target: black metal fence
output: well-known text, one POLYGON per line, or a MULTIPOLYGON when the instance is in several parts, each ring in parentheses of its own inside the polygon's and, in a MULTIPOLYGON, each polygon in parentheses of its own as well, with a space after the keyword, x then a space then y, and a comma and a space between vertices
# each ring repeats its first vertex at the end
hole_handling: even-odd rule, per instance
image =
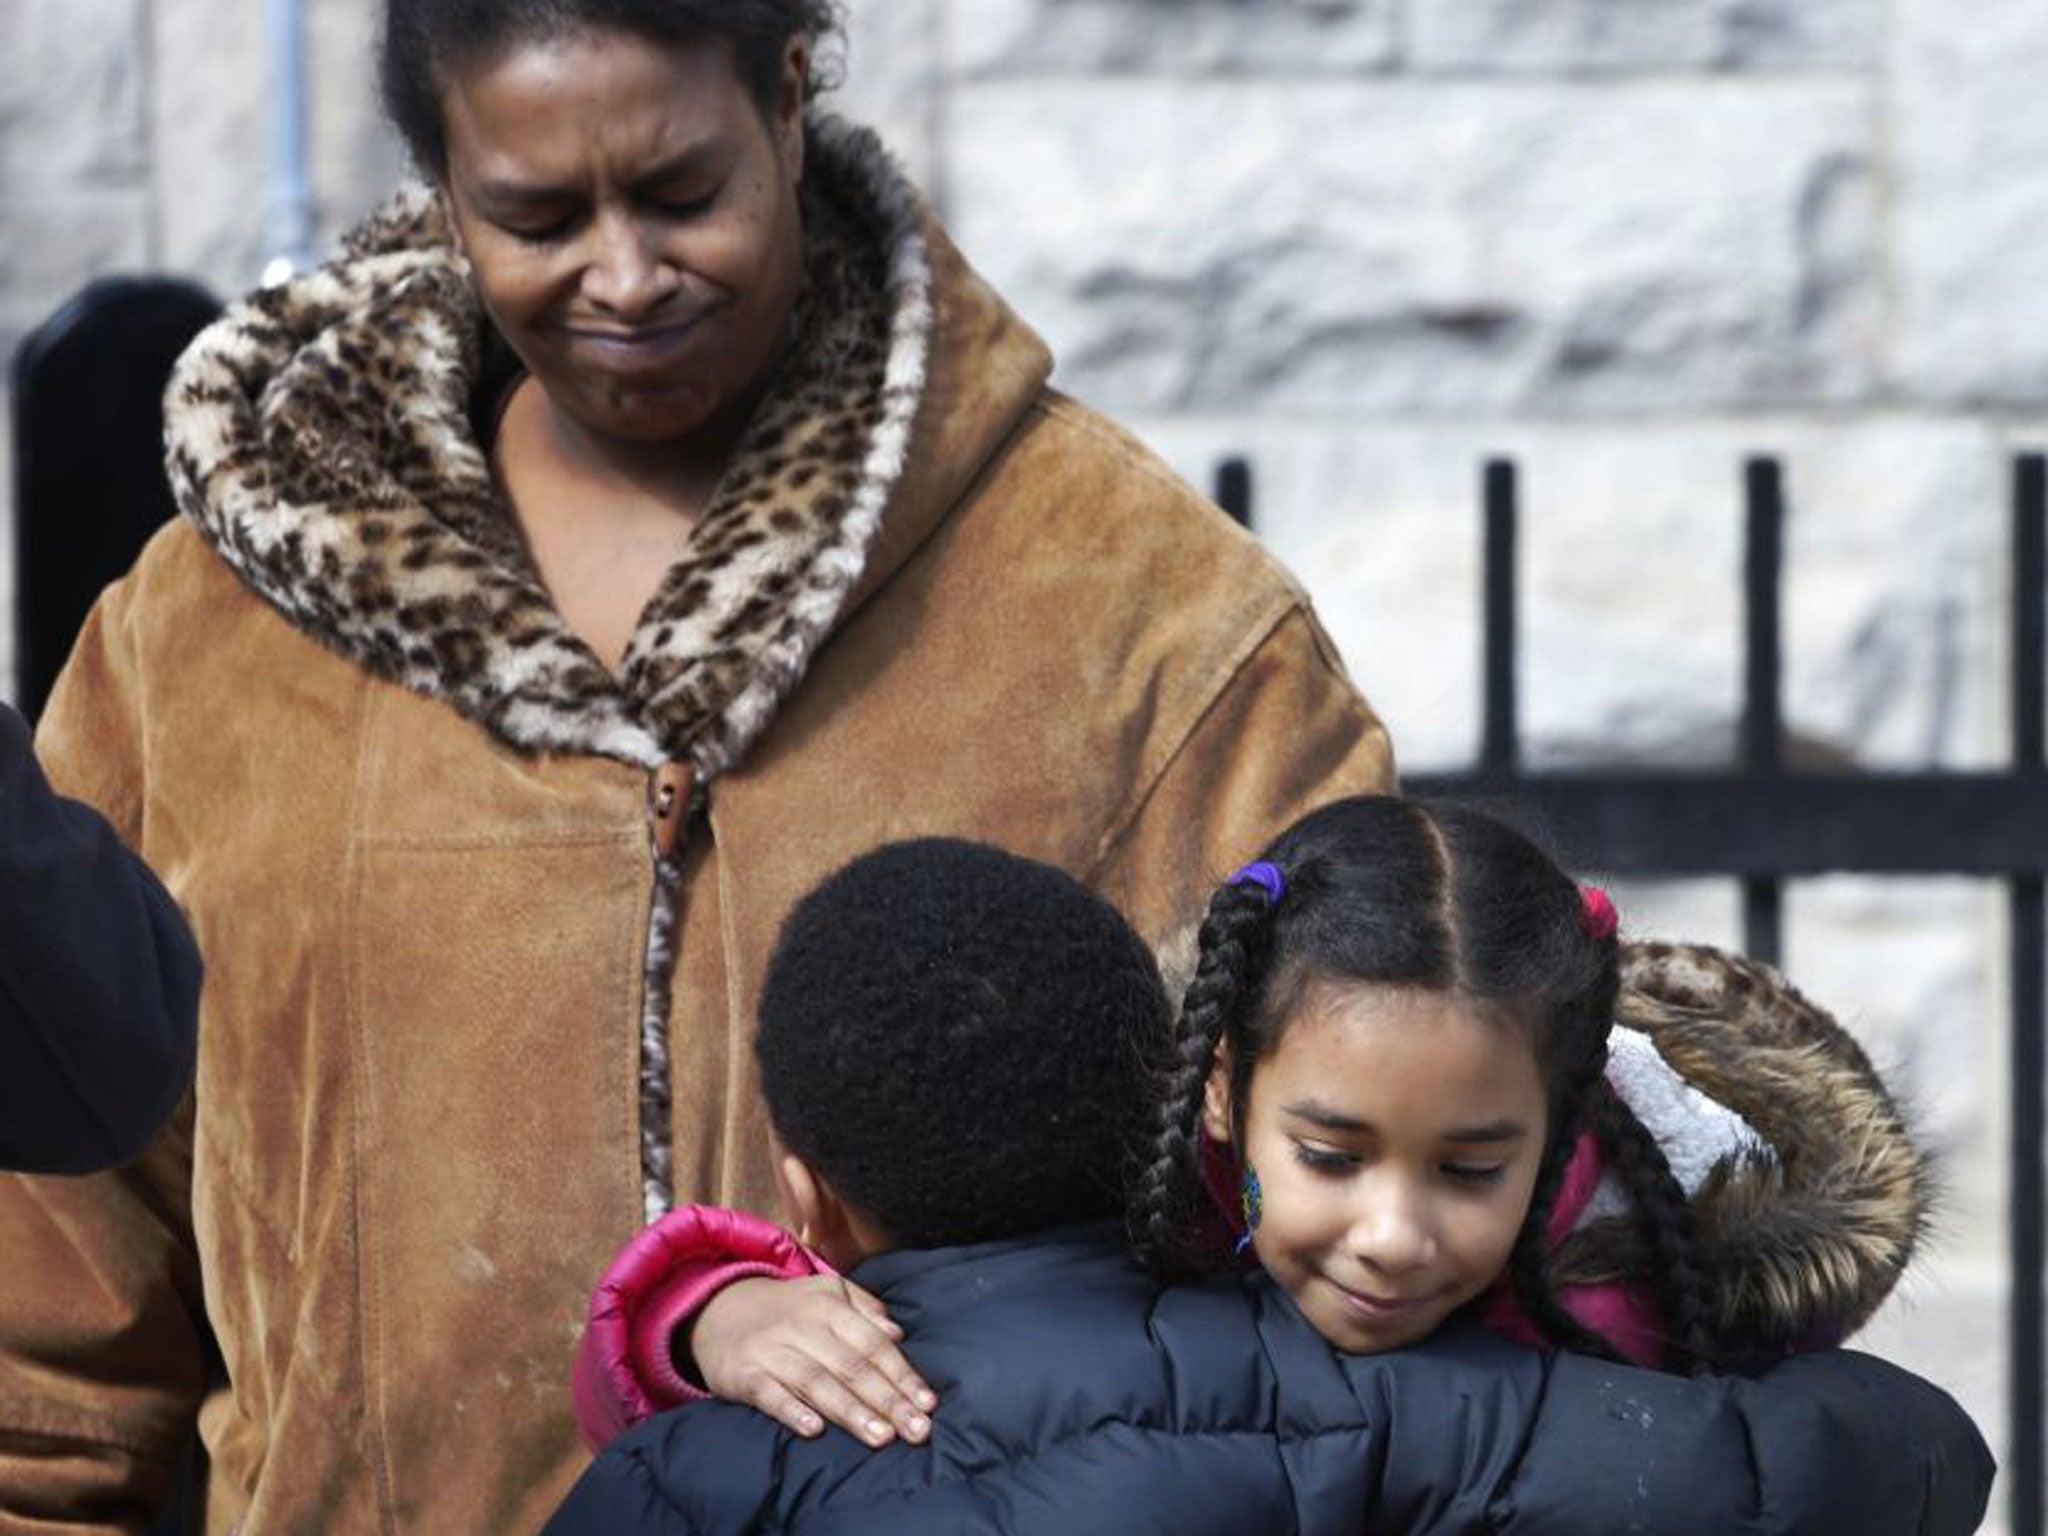
MULTIPOLYGON (((1824 773, 1788 769, 1782 753, 1780 611, 1785 482, 1780 462, 1759 456, 1744 465, 1746 650, 1745 697, 1736 762, 1713 771, 1529 770, 1521 764, 1517 674, 1518 472, 1507 460, 1489 461, 1483 471, 1484 600, 1483 727, 1478 760, 1470 772, 1410 776, 1403 788, 1417 795, 1480 799, 1517 808, 1583 867, 1643 877, 1728 876, 1742 884, 1745 949, 1775 963, 1782 951, 1782 892, 1790 879, 1827 874, 1963 875, 2002 879, 2008 886, 2011 934, 2009 1446, 2005 1463, 2011 1536, 2043 1536, 2044 874, 2048 874, 2048 759, 2044 756, 2044 583, 2048 583, 2048 457, 2030 453, 2015 460, 2012 479, 2012 765, 2002 772, 1824 773)), ((1217 469, 1216 498, 1238 521, 1251 525, 1251 473, 1243 459, 1231 459, 1217 469)))

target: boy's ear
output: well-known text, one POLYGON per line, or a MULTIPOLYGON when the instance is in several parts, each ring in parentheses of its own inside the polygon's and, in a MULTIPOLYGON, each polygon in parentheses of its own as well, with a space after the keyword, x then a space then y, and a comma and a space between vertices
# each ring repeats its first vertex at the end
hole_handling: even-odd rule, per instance
POLYGON ((1205 1084, 1202 1123, 1203 1130, 1213 1140, 1228 1145, 1232 1140, 1231 1083, 1233 1058, 1230 1044, 1226 1041, 1219 1043, 1209 1076, 1205 1084))
POLYGON ((811 1230, 820 1224, 824 1214, 825 1190, 822 1183, 804 1160, 789 1150, 771 1135, 770 1139, 772 1166, 785 1221, 794 1236, 809 1246, 811 1230))
POLYGON ((838 1269, 849 1269, 872 1250, 865 1227, 832 1188, 799 1156, 776 1143, 772 1145, 776 1180, 792 1234, 807 1248, 838 1269))

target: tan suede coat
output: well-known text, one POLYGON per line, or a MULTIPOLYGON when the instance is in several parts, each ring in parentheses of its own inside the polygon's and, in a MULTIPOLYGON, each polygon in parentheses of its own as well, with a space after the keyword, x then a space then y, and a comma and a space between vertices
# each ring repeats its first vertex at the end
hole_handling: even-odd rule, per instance
POLYGON ((813 174, 838 201, 817 215, 868 256, 814 269, 812 335, 879 294, 852 330, 881 339, 798 359, 719 500, 614 680, 559 625, 501 520, 468 423, 484 354, 459 263, 428 216, 374 231, 336 268, 236 311, 190 358, 172 395, 173 475, 188 514, 97 607, 45 719, 40 744, 58 787, 96 803, 158 870, 192 919, 208 963, 198 1084, 179 1125, 135 1168, 90 1180, 0 1180, 0 1532, 134 1529, 161 1495, 196 1415, 212 1460, 209 1531, 516 1532, 535 1529, 583 1466, 566 1383, 591 1283, 655 1198, 771 1206, 749 1042, 757 978, 786 907, 823 874, 881 839, 928 832, 983 838, 1076 871, 1156 937, 1186 920, 1209 884, 1312 802, 1390 784, 1388 745, 1288 576, 1129 438, 1047 388, 1048 354, 967 268, 869 143, 821 125, 813 174), (784 449, 847 380, 860 432, 793 476, 784 449), (661 863, 647 809, 666 762, 688 768, 671 864, 661 863))

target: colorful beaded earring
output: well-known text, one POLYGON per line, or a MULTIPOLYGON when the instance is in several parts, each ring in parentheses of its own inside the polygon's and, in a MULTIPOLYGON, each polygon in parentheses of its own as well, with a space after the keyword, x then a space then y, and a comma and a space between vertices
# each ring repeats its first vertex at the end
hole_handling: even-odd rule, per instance
POLYGON ((1254 1234, 1262 1217, 1262 1192, 1257 1172, 1247 1163, 1244 1170, 1241 1192, 1241 1209, 1245 1227, 1234 1248, 1234 1253, 1241 1258, 1251 1250, 1254 1234))

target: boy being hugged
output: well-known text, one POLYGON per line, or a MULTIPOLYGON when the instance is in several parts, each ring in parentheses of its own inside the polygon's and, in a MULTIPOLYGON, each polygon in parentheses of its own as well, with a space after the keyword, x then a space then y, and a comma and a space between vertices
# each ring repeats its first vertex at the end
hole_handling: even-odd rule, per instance
MULTIPOLYGON (((776 1531, 1232 1533, 1673 1530, 1964 1532, 1981 1517, 1992 1467, 1977 1432, 1944 1393, 1880 1361, 1834 1350, 1798 1357, 1757 1380, 1680 1378, 1567 1354, 1546 1355, 1459 1322, 1414 1348, 1363 1356, 1337 1355, 1272 1279, 1255 1271, 1167 1289, 1129 1256, 1118 1212, 1145 1117, 1144 1072, 1167 1032, 1169 1011, 1149 953, 1113 910, 1061 872, 979 845, 936 840, 889 846, 853 863, 799 904, 786 925, 763 994, 757 1052, 776 1136, 785 1212, 817 1271, 844 1270, 900 1323, 905 1350, 945 1406, 877 1452, 834 1430, 808 1438, 736 1404, 703 1402, 656 1414, 611 1442, 548 1527, 550 1536, 776 1531)), ((750 1218, 695 1209, 650 1230, 609 1277, 580 1369, 579 1398, 595 1435, 638 1410, 600 1407, 635 1375, 676 1373, 668 1330, 692 1309, 689 1262, 666 1266, 663 1249, 759 1245, 764 1272, 789 1274, 794 1244, 750 1218)))

